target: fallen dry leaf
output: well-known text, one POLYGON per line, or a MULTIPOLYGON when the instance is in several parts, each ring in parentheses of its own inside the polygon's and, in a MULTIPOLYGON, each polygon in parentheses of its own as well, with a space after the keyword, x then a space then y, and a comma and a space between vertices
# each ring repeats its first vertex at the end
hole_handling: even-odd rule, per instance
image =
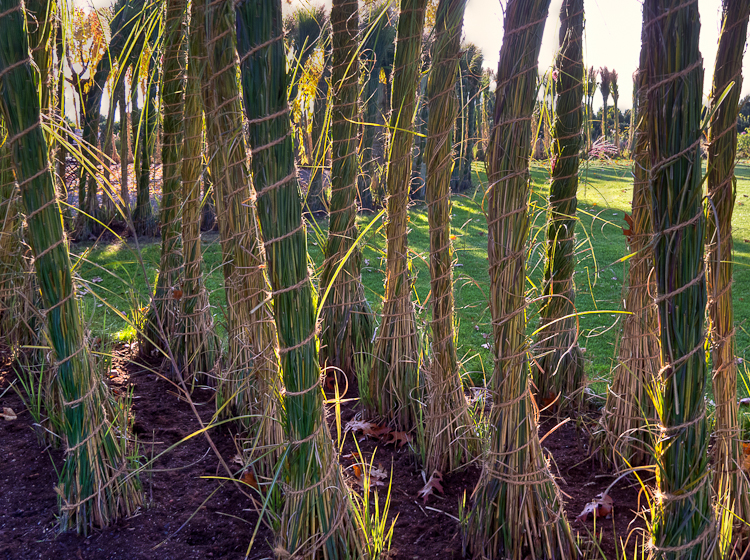
POLYGON ((593 515, 598 518, 604 517, 605 518, 611 515, 614 509, 614 503, 611 497, 612 496, 599 494, 596 499, 588 503, 576 519, 578 521, 587 521, 589 514, 593 515))
POLYGON ((256 479, 252 471, 246 471, 241 478, 241 481, 249 486, 250 486, 257 490, 258 488, 258 484, 256 479))
POLYGON ((4 407, 3 410, 2 414, 0 414, 6 421, 12 421, 17 419, 17 416, 13 410, 13 409, 8 407, 4 407))
POLYGON ((365 436, 380 437, 386 433, 390 432, 390 428, 366 421, 352 420, 347 423, 345 428, 347 431, 360 432, 365 436))
POLYGON ((442 475, 439 471, 435 471, 430 478, 427 483, 418 493, 418 497, 422 497, 425 504, 430 496, 434 496, 436 491, 444 495, 444 490, 442 486, 442 475))
POLYGON ((388 439, 385 443, 387 444, 385 445, 392 444, 395 446, 402 447, 408 443, 411 443, 411 439, 409 435, 405 432, 401 432, 393 431, 388 434, 388 439))

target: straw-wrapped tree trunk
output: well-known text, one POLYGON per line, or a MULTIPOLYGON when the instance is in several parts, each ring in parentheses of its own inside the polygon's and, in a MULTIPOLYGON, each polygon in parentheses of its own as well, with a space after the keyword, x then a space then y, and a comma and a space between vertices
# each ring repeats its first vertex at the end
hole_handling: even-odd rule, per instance
POLYGON ((601 77, 600 87, 603 103, 601 123, 601 138, 606 141, 607 137, 608 106, 608 101, 611 91, 611 75, 609 70, 606 66, 601 68, 600 69, 600 79, 601 77))
POLYGON ((178 330, 179 300, 178 294, 182 292, 183 259, 181 229, 182 184, 180 171, 182 156, 183 129, 182 125, 185 79, 185 53, 187 0, 167 0, 164 33, 164 50, 161 91, 162 121, 162 187, 160 232, 161 236, 161 251, 159 271, 154 292, 146 318, 144 350, 148 350, 152 344, 164 349, 169 348, 178 330))
POLYGON ((618 73, 614 69, 610 71, 610 80, 611 82, 610 87, 613 101, 614 117, 614 139, 617 153, 619 156, 620 150, 620 130, 619 117, 620 115, 618 106, 619 96, 618 73))
POLYGON ((203 56, 199 45, 206 44, 207 65, 205 75, 210 77, 202 91, 207 119, 208 150, 215 193, 215 201, 223 258, 224 283, 228 305, 228 325, 229 349, 218 380, 217 405, 222 415, 253 413, 262 416, 252 428, 258 430, 259 452, 268 454, 262 459, 264 475, 270 474, 275 460, 279 455, 284 434, 279 419, 282 407, 278 397, 281 387, 276 330, 269 303, 265 256, 262 249, 253 191, 247 166, 248 154, 243 129, 241 97, 237 77, 235 17, 231 0, 207 0, 193 18, 198 24, 196 34, 202 37, 203 28, 207 37, 196 45, 196 58, 203 56), (205 28, 199 25, 205 20, 205 28))
POLYGON ((653 404, 648 392, 660 369, 657 312, 652 296, 655 287, 653 281, 653 256, 650 244, 652 229, 650 210, 651 201, 648 177, 649 169, 649 148, 646 124, 647 63, 649 54, 645 39, 641 45, 640 68, 636 75, 638 93, 633 109, 639 116, 634 133, 632 216, 632 224, 627 238, 631 255, 624 293, 626 315, 617 345, 617 358, 601 419, 602 428, 601 451, 615 466, 625 468, 650 461, 653 438, 648 426, 653 417, 653 404))
POLYGON ((575 549, 557 488, 548 467, 538 438, 538 415, 531 392, 527 358, 525 305, 527 235, 529 230, 529 161, 531 154, 531 124, 537 89, 537 66, 543 31, 549 8, 550 0, 509 0, 505 12, 505 31, 498 69, 494 124, 487 156, 489 186, 486 196, 490 285, 490 305, 493 327, 494 368, 489 388, 492 399, 489 448, 480 479, 473 495, 473 503, 466 526, 465 545, 474 556, 488 559, 571 558, 575 549))
POLYGON ((699 43, 700 24, 697 3, 686 3, 681 0, 645 0, 644 38, 648 47, 646 112, 650 163, 651 211, 654 233, 653 246, 661 353, 661 368, 653 389, 659 434, 655 446, 657 492, 653 499, 651 528, 654 555, 667 559, 703 559, 718 557, 708 448, 709 437, 705 403, 706 368, 704 319, 707 298, 704 259, 705 218, 702 209, 701 167, 700 156, 703 71, 699 43))
POLYGON ((65 449, 65 460, 56 489, 59 498, 61 526, 86 533, 93 527, 103 527, 119 517, 133 514, 142 501, 138 479, 130 474, 127 411, 114 404, 88 350, 73 286, 71 265, 46 142, 42 129, 38 92, 33 77, 21 3, 17 0, 1 0, 0 6, 0 108, 6 123, 16 176, 28 225, 28 239, 35 257, 34 263, 46 319, 47 339, 51 347, 55 371, 53 384, 59 397, 59 420, 54 427, 63 438, 65 449))
POLYGON ((348 492, 324 418, 317 347, 315 295, 308 265, 306 229, 302 217, 302 200, 295 169, 289 110, 286 93, 287 75, 283 39, 281 0, 244 0, 237 5, 237 42, 241 65, 241 81, 252 155, 253 178, 258 194, 258 210, 268 264, 285 386, 286 433, 288 445, 284 476, 286 495, 276 550, 278 557, 342 559, 363 557, 361 534, 355 526, 348 492))
POLYGON ((723 535, 731 535, 731 526, 736 523, 730 512, 744 520, 750 519, 750 500, 741 469, 743 455, 739 440, 734 322, 732 295, 733 261, 732 218, 736 194, 736 180, 734 174, 737 146, 737 121, 742 85, 742 64, 750 14, 750 2, 743 0, 723 0, 722 31, 719 42, 712 87, 708 156, 708 203, 706 207, 706 248, 708 254, 706 271, 713 371, 712 375, 716 410, 716 443, 714 447, 716 476, 714 485, 722 510, 723 535), (732 82, 733 86, 725 98, 720 99, 732 82))
POLYGON ((357 51, 358 27, 358 0, 334 0, 331 14, 333 50, 332 55, 332 74, 333 104, 331 122, 332 154, 330 221, 320 286, 322 290, 329 290, 327 299, 323 303, 320 360, 322 364, 337 368, 351 379, 355 378, 355 361, 357 354, 369 353, 374 327, 374 315, 365 297, 361 279, 361 251, 357 245, 358 229, 356 225, 357 195, 358 96, 359 60, 357 51), (342 269, 337 270, 343 261, 342 269))
POLYGON ((460 38, 467 0, 441 0, 437 8, 432 49, 432 68, 429 74, 426 88, 428 113, 427 136, 425 159, 427 164, 426 191, 430 237, 430 265, 432 300, 432 357, 426 377, 427 405, 425 422, 426 468, 428 472, 453 470, 465 463, 478 451, 477 435, 472 432, 472 425, 457 364, 453 286, 453 253, 451 241, 451 219, 450 178, 453 159, 450 131, 458 110, 455 89, 460 55, 460 38))
POLYGON ((202 377, 213 369, 218 358, 219 342, 215 334, 212 314, 203 280, 201 239, 200 235, 202 178, 203 172, 204 117, 201 93, 201 80, 205 79, 206 56, 204 43, 205 31, 200 0, 194 0, 191 4, 190 32, 188 36, 188 52, 183 117, 183 140, 181 170, 182 188, 182 243, 184 259, 184 277, 180 303, 181 323, 176 356, 188 374, 197 374, 202 377))
POLYGON ((576 317, 574 276, 576 263, 575 238, 579 160, 579 154, 583 141, 584 112, 583 107, 583 0, 565 0, 561 12, 560 41, 561 45, 556 64, 557 73, 555 118, 552 130, 552 167, 547 218, 546 253, 540 313, 540 321, 535 350, 536 355, 535 381, 538 391, 537 400, 545 406, 556 401, 559 408, 568 408, 581 399, 583 384, 583 357, 578 342, 578 322, 576 317))
POLYGON ((412 284, 409 268, 407 233, 408 229, 408 207, 412 160, 411 153, 413 138, 411 131, 415 114, 426 0, 401 0, 398 24, 392 88, 390 128, 391 132, 386 187, 388 197, 386 235, 387 241, 385 295, 382 318, 375 345, 374 360, 369 381, 369 402, 365 403, 370 414, 381 416, 398 428, 408 431, 415 427, 417 420, 415 401, 419 397, 414 392, 420 388, 420 352, 415 320, 415 311, 410 297, 412 284))

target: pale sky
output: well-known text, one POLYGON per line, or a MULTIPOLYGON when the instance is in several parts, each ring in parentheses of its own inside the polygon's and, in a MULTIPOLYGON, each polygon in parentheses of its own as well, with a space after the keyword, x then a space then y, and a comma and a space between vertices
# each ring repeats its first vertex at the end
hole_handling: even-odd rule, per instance
MULTIPOLYGON (((632 76, 638 65, 642 19, 642 3, 638 0, 585 0, 586 21, 584 58, 586 66, 614 68, 619 73, 620 107, 623 111, 631 107, 632 76)), ((503 36, 503 12, 500 0, 469 0, 465 17, 464 39, 477 45, 483 50, 485 67, 496 70, 503 36)), ((702 26, 701 30, 700 45, 705 67, 704 94, 709 94, 720 28, 721 0, 698 0, 702 26)), ((551 66, 558 45, 559 15, 562 0, 552 0, 549 18, 546 25, 540 60, 540 71, 551 66)), ((745 55, 743 76, 745 76, 743 94, 750 94, 750 55, 745 55)), ((321 0, 292 0, 291 4, 284 2, 284 12, 289 12, 299 6, 308 6, 312 3, 319 4, 321 0)), ((601 96, 597 91, 595 105, 601 106, 601 96)), ((326 0, 325 4, 330 9, 330 0, 326 0)))
MULTIPOLYGON (((586 21, 584 58, 586 66, 600 67, 605 65, 619 73, 620 107, 623 111, 631 107, 632 76, 637 67, 640 47, 642 4, 640 0, 585 0, 586 21)), ((485 67, 496 70, 503 36, 503 15, 501 2, 497 0, 468 0, 464 29, 464 40, 477 44, 483 51, 485 67)), ((709 95, 720 28, 721 0, 699 0, 701 23, 700 49, 704 59, 704 95, 709 95)), ((540 72, 551 65, 558 45, 559 13, 562 0, 552 0, 549 18, 546 25, 540 60, 540 72)), ((332 0, 283 0, 284 13, 288 13, 301 6, 324 3, 329 10, 332 0)), ((750 55, 746 54, 744 61, 742 95, 750 94, 750 55)), ((93 0, 95 7, 111 4, 111 0, 93 0)), ((601 95, 597 92, 594 106, 601 107, 601 95)), ((79 5, 91 5, 91 0, 74 0, 79 5)))

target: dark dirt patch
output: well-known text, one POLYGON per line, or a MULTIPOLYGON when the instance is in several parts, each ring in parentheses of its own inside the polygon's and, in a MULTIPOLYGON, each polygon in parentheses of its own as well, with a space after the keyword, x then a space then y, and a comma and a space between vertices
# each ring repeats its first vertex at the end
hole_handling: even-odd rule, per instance
MULTIPOLYGON (((85 537, 56 531, 55 467, 61 468, 62 452, 40 446, 31 426, 33 420, 12 388, 0 398, 0 405, 10 407, 19 414, 16 421, 0 420, 0 555, 0 559, 112 560, 151 559, 243 559, 257 518, 248 499, 233 486, 224 484, 207 502, 203 503, 221 483, 201 476, 225 475, 204 437, 194 437, 156 461, 153 471, 143 476, 147 505, 135 516, 85 537)), ((396 519, 391 550, 392 558, 407 559, 439 558, 446 560, 462 558, 462 546, 458 520, 459 502, 469 498, 481 471, 478 465, 443 477, 444 494, 429 499, 426 505, 417 495, 425 482, 414 456, 407 447, 397 449, 378 440, 364 439, 358 443, 367 461, 375 450, 374 463, 393 473, 389 521, 396 519)), ((131 386, 133 393, 134 430, 141 444, 141 452, 149 459, 200 427, 189 405, 178 398, 176 389, 143 367, 130 362, 130 349, 118 348, 111 381, 116 394, 131 386)), ((551 433, 543 443, 553 456, 552 470, 557 474, 571 526, 585 536, 594 524, 574 520, 584 506, 615 479, 586 459, 588 452, 588 435, 570 422, 551 433)), ((616 558, 619 544, 640 521, 632 522, 638 506, 639 486, 627 477, 616 484, 610 493, 615 502, 616 517, 603 520, 596 526, 602 531, 600 546, 607 558, 616 558)), ((262 526, 250 558, 272 558, 272 532, 262 526)), ((225 460, 230 463, 237 450, 228 429, 211 434, 225 460)), ((209 420, 213 410, 212 391, 198 390, 192 396, 204 421, 209 420)), ((0 369, 0 395, 15 378, 7 366, 0 369)), ((342 426, 356 415, 355 405, 349 404, 342 409, 342 426)), ((352 436, 347 436, 342 456, 356 450, 352 436)), ((556 422, 549 420, 542 422, 542 435, 551 429, 556 422)), ((351 460, 341 460, 351 477, 351 460)), ((387 489, 379 489, 381 502, 387 489)), ((630 537, 630 550, 635 539, 630 537)))

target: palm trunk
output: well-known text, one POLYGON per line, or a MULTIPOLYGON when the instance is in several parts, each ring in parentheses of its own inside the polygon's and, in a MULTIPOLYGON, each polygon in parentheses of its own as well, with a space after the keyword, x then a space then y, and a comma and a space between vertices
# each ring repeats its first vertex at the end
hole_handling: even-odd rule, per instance
POLYGON ((706 273, 709 302, 713 389, 716 402, 716 442, 714 449, 716 476, 714 480, 714 488, 721 506, 719 510, 722 514, 722 555, 732 540, 732 526, 737 524, 736 518, 750 520, 750 497, 744 484, 745 478, 738 467, 742 462, 743 455, 739 440, 737 393, 737 370, 735 354, 734 316, 732 298, 733 258, 732 219, 736 193, 736 181, 734 174, 737 146, 737 121, 742 84, 742 63, 750 13, 750 3, 739 0, 724 0, 722 28, 717 55, 712 88, 711 105, 712 116, 709 131, 708 166, 708 196, 706 232, 706 249, 708 253, 706 273), (718 101, 732 81, 734 85, 722 102, 718 101))
POLYGON ((164 349, 169 348, 179 329, 179 299, 175 294, 182 291, 183 262, 181 230, 182 188, 180 170, 182 154, 184 90, 185 82, 185 49, 187 0, 167 0, 161 92, 161 103, 163 112, 162 165, 163 174, 161 208, 161 251, 159 272, 150 307, 146 317, 145 335, 150 343, 143 346, 146 350, 153 344, 164 349))
POLYGON ((505 37, 501 51, 498 71, 494 126, 487 158, 490 189, 486 196, 488 215, 488 251, 490 278, 490 305, 493 327, 495 365, 489 387, 493 405, 490 414, 490 438, 488 454, 480 479, 473 495, 474 502, 467 521, 465 543, 474 556, 492 560, 502 558, 571 558, 575 549, 557 488, 549 470, 538 438, 538 414, 531 395, 527 362, 525 307, 526 268, 525 263, 527 239, 529 228, 529 160, 531 153, 531 122, 536 96, 538 58, 550 0, 509 0, 505 12, 505 37))
POLYGON ((62 225, 61 212, 49 163, 47 144, 42 129, 38 92, 34 85, 21 5, 17 0, 0 0, 0 70, 0 107, 7 124, 14 164, 28 224, 28 238, 35 257, 34 262, 46 316, 47 335, 55 365, 54 384, 60 398, 59 419, 54 427, 62 437, 66 448, 65 459, 56 490, 60 500, 61 527, 75 527, 86 534, 92 527, 104 527, 119 517, 133 515, 142 500, 138 478, 129 474, 130 462, 127 410, 114 404, 88 350, 73 286, 71 265, 62 225))
POLYGON ((469 461, 478 451, 478 439, 473 430, 457 362, 452 268, 454 256, 451 241, 451 227, 450 170, 452 162, 452 147, 450 143, 450 129, 457 111, 457 101, 454 95, 460 49, 460 37, 467 0, 443 0, 438 4, 435 27, 435 38, 432 47, 432 67, 426 87, 428 114, 426 152, 427 172, 425 185, 430 235, 430 265, 432 300, 432 358, 426 379, 426 385, 428 398, 425 422, 425 466, 427 472, 454 470, 469 461))
POLYGON ((244 137, 241 100, 237 79, 235 19, 231 1, 208 0, 192 20, 205 22, 206 40, 202 44, 206 45, 207 65, 205 74, 211 77, 202 91, 207 121, 207 133, 223 259, 224 282, 228 305, 229 352, 218 381, 217 406, 222 416, 256 414, 260 420, 250 426, 258 440, 261 474, 269 477, 280 454, 283 440, 282 426, 279 419, 284 406, 278 397, 282 389, 277 351, 277 336, 270 307, 265 256, 262 249, 253 192, 247 167, 248 155, 244 137))
POLYGON ((289 444, 286 466, 287 493, 280 524, 281 529, 276 549, 278 556, 311 559, 359 558, 363 556, 361 534, 355 526, 347 487, 324 419, 316 336, 316 306, 312 282, 309 275, 306 233, 302 217, 302 200, 296 175, 287 96, 286 56, 284 51, 281 0, 245 0, 237 4, 238 53, 241 60, 241 80, 250 141, 253 151, 252 163, 254 183, 258 191, 258 208, 269 271, 285 386, 286 434, 289 444))
POLYGON ((554 402, 559 409, 576 408, 581 401, 584 378, 583 358, 578 342, 578 322, 576 317, 574 276, 576 267, 575 242, 579 156, 582 143, 583 117, 583 0, 566 0, 562 6, 560 34, 561 49, 556 63, 558 74, 556 87, 557 95, 555 118, 552 131, 552 169, 547 218, 546 255, 540 314, 540 325, 536 341, 537 367, 533 368, 538 391, 537 400, 542 407, 554 402))
POLYGON ((357 162, 358 80, 359 68, 357 52, 358 12, 356 0, 335 0, 332 8, 331 19, 333 31, 332 73, 333 103, 331 122, 332 156, 330 220, 321 284, 322 290, 330 289, 327 300, 323 303, 320 360, 321 364, 339 369, 351 379, 356 378, 356 364, 363 361, 357 358, 370 353, 374 326, 373 313, 365 297, 361 279, 361 252, 357 244, 358 230, 356 223, 357 203, 357 162), (343 259, 345 263, 336 276, 336 270, 343 259))
POLYGON ((413 305, 410 298, 412 280, 409 271, 407 231, 408 227, 408 207, 412 160, 411 153, 413 137, 411 133, 415 113, 426 0, 402 0, 400 7, 401 14, 398 23, 391 104, 392 112, 390 123, 391 139, 389 151, 387 178, 387 201, 388 219, 386 229, 387 251, 385 299, 382 319, 375 346, 374 361, 369 380, 369 394, 372 400, 366 404, 369 414, 382 416, 401 430, 410 431, 418 424, 417 406, 418 396, 415 392, 420 390, 420 352, 413 305))
POLYGON ((704 262, 705 219, 702 210, 701 168, 700 153, 703 73, 699 44, 700 23, 697 4, 686 4, 680 0, 645 0, 644 36, 648 51, 647 129, 649 142, 651 205, 654 235, 653 241, 661 355, 661 368, 653 388, 659 432, 655 447, 657 486, 652 508, 652 551, 657 557, 667 559, 699 559, 718 558, 708 449, 709 437, 705 406, 706 362, 704 353, 706 297, 704 262))

